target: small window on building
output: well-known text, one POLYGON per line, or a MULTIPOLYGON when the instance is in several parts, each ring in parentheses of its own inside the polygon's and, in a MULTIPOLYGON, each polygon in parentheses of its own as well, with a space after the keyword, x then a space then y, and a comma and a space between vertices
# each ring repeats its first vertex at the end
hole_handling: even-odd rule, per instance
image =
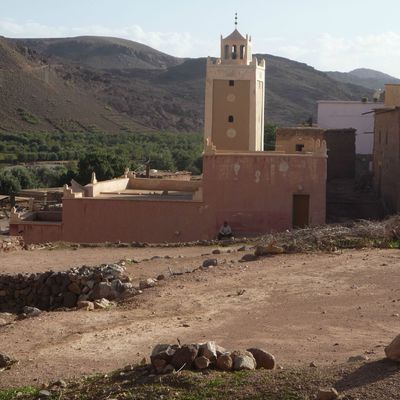
POLYGON ((304 144, 296 144, 296 152, 302 152, 304 148, 304 144))
POLYGON ((230 47, 229 45, 225 45, 224 54, 224 58, 227 59, 229 58, 229 47, 230 47))
POLYGON ((234 45, 232 47, 232 58, 233 60, 237 59, 237 47, 238 46, 234 45))
POLYGON ((244 59, 245 51, 245 47, 246 46, 242 45, 240 47, 240 59, 244 59))
POLYGON ((233 123, 234 121, 234 116, 230 115, 228 118, 228 122, 233 123))
POLYGON ((234 80, 229 80, 229 86, 234 86, 235 82, 234 80))
POLYGON ((381 144, 381 130, 379 130, 378 139, 379 144, 381 144))
POLYGON ((386 146, 388 143, 388 130, 386 130, 385 141, 386 146))

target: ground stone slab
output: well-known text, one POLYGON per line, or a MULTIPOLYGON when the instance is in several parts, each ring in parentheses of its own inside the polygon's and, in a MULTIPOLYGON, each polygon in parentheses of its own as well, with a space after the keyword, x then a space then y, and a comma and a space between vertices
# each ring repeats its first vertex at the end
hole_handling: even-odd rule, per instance
POLYGON ((399 335, 395 337, 391 343, 385 348, 385 353, 387 358, 396 361, 400 362, 400 333, 399 335))
POLYGON ((247 351, 251 353, 255 359, 256 361, 256 367, 257 369, 261 368, 268 369, 274 369, 276 365, 275 357, 273 355, 262 349, 256 348, 249 348, 247 351))

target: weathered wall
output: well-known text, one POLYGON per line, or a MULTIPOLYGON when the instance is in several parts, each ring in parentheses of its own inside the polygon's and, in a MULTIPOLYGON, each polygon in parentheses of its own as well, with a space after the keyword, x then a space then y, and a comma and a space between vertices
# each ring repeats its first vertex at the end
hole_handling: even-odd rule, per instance
POLYGON ((374 103, 370 102, 364 103, 360 101, 318 101, 318 127, 325 129, 339 129, 352 128, 356 129, 356 154, 372 154, 373 150, 373 142, 374 120, 372 110, 384 107, 384 103, 374 103))
POLYGON ((204 197, 208 203, 210 208, 215 210, 214 230, 226 220, 230 223, 234 231, 245 233, 262 233, 287 229, 292 227, 293 194, 310 194, 310 224, 315 225, 325 223, 326 158, 306 155, 278 155, 253 152, 251 153, 205 156, 203 161, 204 187, 204 197))
POLYGON ((26 244, 35 243, 42 243, 51 242, 62 241, 63 239, 62 223, 31 221, 23 222, 18 224, 14 224, 10 223, 10 235, 15 236, 22 236, 26 244))
POLYGON ((373 164, 374 166, 374 185, 376 190, 380 194, 389 213, 400 212, 400 109, 396 109, 392 111, 387 111, 377 112, 375 116, 374 154, 373 164))
POLYGON ((310 152, 314 152, 315 148, 315 140, 324 140, 324 131, 321 129, 310 127, 291 127, 289 128, 278 128, 276 136, 276 150, 282 152, 290 154, 298 153, 296 150, 296 144, 304 145, 302 153, 310 152))
POLYGON ((356 148, 356 140, 355 129, 336 129, 334 130, 326 130, 324 135, 327 145, 328 152, 327 175, 327 180, 340 179, 351 179, 355 178, 356 156, 355 150, 356 148))
POLYGON ((235 232, 242 234, 259 234, 292 228, 293 194, 310 195, 309 225, 316 225, 325 223, 326 157, 322 154, 285 155, 276 153, 255 152, 247 153, 223 153, 204 156, 203 201, 144 200, 92 198, 63 199, 63 221, 61 225, 36 226, 35 222, 23 223, 13 227, 16 233, 22 233, 27 243, 60 240, 75 242, 135 241, 156 242, 178 242, 214 238, 224 220, 228 221, 235 232))
POLYGON ((210 225, 209 221, 210 215, 209 209, 202 202, 180 201, 145 200, 113 199, 85 199, 67 199, 63 201, 63 239, 67 241, 76 242, 134 241, 161 242, 166 241, 170 242, 189 241, 208 238, 212 234, 209 230, 210 225))

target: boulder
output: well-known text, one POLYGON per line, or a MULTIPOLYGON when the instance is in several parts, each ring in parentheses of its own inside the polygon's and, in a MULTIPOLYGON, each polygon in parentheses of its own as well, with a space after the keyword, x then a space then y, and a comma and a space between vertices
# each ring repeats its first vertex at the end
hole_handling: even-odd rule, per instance
POLYGON ((252 354, 250 352, 246 351, 234 351, 231 355, 233 362, 233 370, 237 371, 242 370, 255 370, 256 368, 256 361, 252 354))
POLYGON ((13 364, 17 362, 18 361, 9 356, 5 354, 0 353, 0 369, 6 368, 11 366, 13 364))
POLYGON ((247 254, 243 255, 241 259, 238 261, 243 262, 247 262, 256 261, 258 258, 258 256, 254 254, 248 253, 250 254, 247 254))
POLYGON ((400 335, 399 333, 393 340, 385 349, 386 358, 396 361, 400 362, 400 335))
POLYGON ((110 307, 115 303, 113 303, 108 300, 104 298, 97 300, 94 301, 94 309, 105 309, 110 307))
POLYGON ((27 317, 34 317, 39 316, 42 312, 41 310, 35 307, 26 306, 23 308, 23 312, 26 316, 27 317))
POLYGON ((217 357, 216 343, 213 341, 208 341, 210 342, 203 343, 199 345, 199 356, 203 356, 207 358, 207 359, 211 361, 215 361, 217 357))
POLYGON ((228 353, 227 352, 227 351, 224 347, 220 346, 217 344, 215 345, 216 351, 216 353, 217 357, 222 354, 228 353))
POLYGON ((275 357, 273 355, 262 349, 256 348, 250 348, 246 350, 251 353, 256 361, 256 367, 257 369, 261 368, 268 369, 274 369, 276 365, 275 357))
POLYGON ((233 361, 229 353, 225 353, 220 355, 219 355, 217 359, 216 364, 217 369, 224 371, 228 371, 232 370, 233 365, 233 361))
POLYGON ((205 260, 204 260, 202 265, 204 269, 205 268, 209 268, 211 266, 217 266, 218 264, 218 260, 216 259, 207 259, 205 260))
POLYGON ((187 368, 191 368, 192 364, 196 357, 198 353, 198 350, 195 346, 191 345, 184 345, 176 350, 172 358, 171 363, 174 367, 176 369, 187 368))
POLYGON ((217 249, 214 249, 212 252, 212 254, 219 255, 217 254, 221 254, 221 250, 217 249))
POLYGON ((322 388, 324 389, 319 389, 316 399, 319 400, 333 400, 337 399, 339 395, 335 388, 322 388))
POLYGON ((63 294, 63 306, 69 308, 75 307, 77 302, 77 295, 71 292, 67 292, 63 294))
POLYGON ((175 352, 177 348, 177 346, 172 346, 168 344, 159 344, 154 347, 154 348, 150 357, 151 362, 154 367, 156 367, 156 360, 161 359, 167 362, 166 363, 166 364, 170 363, 175 352))
POLYGON ((81 289, 78 283, 77 282, 73 282, 68 285, 68 290, 75 294, 80 295, 81 293, 81 289))
POLYGON ((196 369, 201 370, 205 369, 209 366, 210 362, 210 361, 207 357, 203 356, 199 356, 201 357, 197 357, 194 361, 194 365, 196 369))
POLYGON ((94 310, 94 303, 90 301, 78 301, 77 306, 78 309, 83 309, 87 311, 90 311, 94 310))
POLYGON ((284 253, 284 251, 283 247, 279 246, 274 242, 272 242, 266 245, 260 245, 256 246, 255 253, 256 256, 262 256, 267 255, 280 254, 284 253))
POLYGON ((111 285, 111 283, 107 282, 99 282, 96 286, 95 284, 92 294, 92 299, 109 298, 114 298, 114 291, 111 285))
POLYGON ((162 373, 167 365, 167 361, 165 359, 159 358, 155 358, 152 360, 152 364, 155 369, 157 373, 162 373))
POLYGON ((145 280, 141 280, 139 283, 139 289, 141 290, 153 287, 156 285, 156 281, 153 279, 151 278, 149 278, 145 280))

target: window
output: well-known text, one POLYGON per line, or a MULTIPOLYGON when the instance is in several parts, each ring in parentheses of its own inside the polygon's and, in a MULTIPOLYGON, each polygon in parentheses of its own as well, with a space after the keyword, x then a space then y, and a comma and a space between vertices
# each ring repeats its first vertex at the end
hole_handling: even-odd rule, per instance
POLYGON ((242 45, 240 47, 240 59, 244 59, 245 51, 245 47, 246 46, 242 45))
POLYGON ((229 45, 225 45, 224 54, 224 58, 227 59, 229 58, 229 45))
POLYGON ((232 58, 234 61, 237 57, 237 47, 238 46, 234 45, 232 47, 232 58))
POLYGON ((296 144, 296 152, 302 152, 304 148, 304 144, 296 144))
POLYGON ((234 122, 234 118, 231 114, 228 118, 228 122, 233 123, 234 122))
POLYGON ((379 144, 381 144, 381 130, 379 130, 378 141, 379 139, 379 144))
POLYGON ((386 130, 385 141, 386 146, 388 143, 388 130, 386 130))
POLYGON ((234 86, 234 82, 235 84, 234 80, 229 80, 229 86, 234 86))

